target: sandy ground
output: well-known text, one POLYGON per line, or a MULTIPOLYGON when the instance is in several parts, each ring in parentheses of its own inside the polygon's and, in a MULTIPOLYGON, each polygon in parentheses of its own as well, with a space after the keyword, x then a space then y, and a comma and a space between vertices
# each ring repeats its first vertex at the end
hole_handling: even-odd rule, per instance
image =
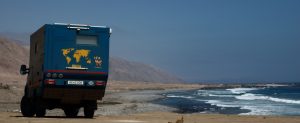
POLYGON ((296 117, 291 117, 285 116, 281 117, 269 116, 248 116, 230 115, 208 114, 182 114, 174 113, 176 109, 169 107, 160 105, 153 103, 157 99, 163 98, 162 93, 183 89, 196 89, 204 87, 203 85, 193 84, 174 84, 146 83, 114 82, 109 83, 106 94, 103 100, 98 102, 98 109, 95 113, 96 116, 92 119, 87 119, 83 118, 82 108, 78 118, 66 118, 62 110, 60 109, 48 110, 45 118, 32 118, 22 117, 19 106, 20 99, 23 93, 23 89, 17 86, 11 85, 9 89, 0 89, 0 123, 46 123, 51 122, 62 123, 79 123, 83 122, 96 123, 145 123, 167 123, 169 122, 176 123, 176 120, 183 118, 185 123, 300 123, 300 116, 296 117))
POLYGON ((133 114, 117 116, 97 116, 92 119, 86 119, 82 117, 74 118, 66 118, 62 116, 48 116, 44 118, 30 118, 22 117, 20 113, 0 112, 0 123, 57 123, 80 123, 84 122, 93 123, 100 123, 98 122, 105 123, 168 123, 170 122, 175 123, 183 117, 183 123, 300 123, 300 117, 281 117, 267 116, 269 117, 263 116, 246 116, 230 115, 198 114, 179 114, 167 112, 149 112, 145 113, 133 114))

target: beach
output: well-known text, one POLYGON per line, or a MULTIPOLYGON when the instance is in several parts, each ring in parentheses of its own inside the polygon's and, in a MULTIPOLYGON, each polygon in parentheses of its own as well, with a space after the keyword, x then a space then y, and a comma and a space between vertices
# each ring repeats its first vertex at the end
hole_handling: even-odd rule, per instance
POLYGON ((102 101, 98 101, 98 109, 95 113, 95 117, 92 119, 87 119, 83 118, 82 108, 77 118, 66 118, 62 110, 60 109, 48 110, 45 118, 38 118, 34 117, 32 118, 22 117, 19 108, 19 103, 18 99, 21 94, 15 92, 16 90, 21 91, 23 90, 18 88, 13 88, 10 90, 1 90, 0 117, 0 123, 33 123, 62 122, 66 123, 70 122, 75 123, 84 122, 97 123, 95 122, 110 123, 162 123, 175 122, 183 117, 184 123, 201 123, 205 122, 210 123, 233 123, 231 122, 240 123, 279 123, 283 122, 292 123, 296 123, 300 122, 300 116, 249 116, 218 114, 185 113, 178 113, 178 109, 170 106, 157 104, 156 101, 166 98, 163 94, 180 91, 193 90, 204 87, 203 85, 195 84, 165 84, 155 83, 151 84, 147 83, 135 83, 111 82, 108 86, 106 94, 102 101), (16 96, 14 97, 5 97, 5 95, 16 96), (126 84, 126 88, 122 87, 126 84))
POLYGON ((66 118, 62 116, 48 116, 44 118, 30 118, 22 117, 20 113, 2 112, 0 114, 0 122, 3 123, 54 123, 52 122, 61 123, 80 123, 84 122, 93 123, 100 123, 98 122, 105 123, 170 123, 168 122, 176 123, 175 121, 179 119, 183 118, 184 123, 300 123, 300 117, 291 117, 259 116, 249 116, 229 115, 207 114, 181 114, 166 112, 150 112, 144 113, 132 114, 117 116, 97 116, 92 119, 86 119, 82 117, 74 118, 66 118))

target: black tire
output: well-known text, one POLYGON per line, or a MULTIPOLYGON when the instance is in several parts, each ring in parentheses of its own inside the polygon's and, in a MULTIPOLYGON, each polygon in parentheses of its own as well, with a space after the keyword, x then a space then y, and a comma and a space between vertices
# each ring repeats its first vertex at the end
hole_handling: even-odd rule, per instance
POLYGON ((95 101, 87 101, 85 104, 84 108, 84 112, 85 118, 93 118, 94 117, 94 113, 97 108, 97 102, 95 101))
POLYGON ((44 117, 46 113, 46 109, 37 109, 36 112, 36 117, 44 117))
POLYGON ((36 117, 44 117, 46 113, 46 109, 45 104, 43 100, 38 98, 38 99, 35 100, 36 108, 36 117))
POLYGON ((95 109, 94 111, 94 109, 85 107, 84 110, 84 114, 85 118, 93 118, 94 116, 95 109))
POLYGON ((35 114, 35 109, 34 102, 25 96, 23 96, 21 102, 20 106, 21 110, 23 116, 28 117, 33 117, 35 114))
POLYGON ((63 109, 66 116, 66 117, 73 118, 77 116, 79 111, 79 108, 71 107, 67 107, 69 108, 65 108, 63 109))

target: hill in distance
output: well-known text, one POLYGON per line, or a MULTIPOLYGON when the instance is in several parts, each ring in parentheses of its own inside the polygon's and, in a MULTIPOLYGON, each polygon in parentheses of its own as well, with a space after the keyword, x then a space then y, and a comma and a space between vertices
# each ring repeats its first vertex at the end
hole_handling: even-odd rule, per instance
MULTIPOLYGON (((179 78, 155 67, 145 64, 136 62, 132 62, 121 58, 115 57, 110 57, 110 69, 109 80, 121 81, 138 82, 162 82, 167 83, 182 82, 182 79, 179 78)), ((2 53, 0 56, 0 82, 4 83, 5 82, 15 82, 22 81, 26 82, 26 76, 21 76, 19 73, 19 68, 21 64, 28 64, 29 58, 29 50, 28 46, 25 46, 18 42, 7 38, 0 37, 0 52, 2 53)))
POLYGON ((20 75, 19 73, 19 69, 21 64, 28 64, 29 58, 29 50, 23 47, 19 44, 6 38, 0 37, 0 53, 1 51, 0 60, 0 81, 1 83, 5 83, 7 81, 13 82, 18 81, 24 81, 25 84, 26 77, 20 75))
POLYGON ((115 57, 111 57, 110 60, 110 73, 109 77, 111 80, 124 81, 132 81, 151 82, 161 82, 170 83, 179 82, 183 82, 183 80, 160 69, 154 66, 145 64, 142 63, 129 61, 121 58, 115 57))

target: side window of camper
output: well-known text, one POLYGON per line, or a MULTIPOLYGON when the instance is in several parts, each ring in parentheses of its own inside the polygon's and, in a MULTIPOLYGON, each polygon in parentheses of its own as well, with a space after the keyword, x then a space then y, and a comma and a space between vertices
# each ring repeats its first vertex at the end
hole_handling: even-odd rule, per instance
POLYGON ((97 36, 93 36, 81 35, 77 35, 76 38, 76 44, 91 45, 97 45, 97 36))

